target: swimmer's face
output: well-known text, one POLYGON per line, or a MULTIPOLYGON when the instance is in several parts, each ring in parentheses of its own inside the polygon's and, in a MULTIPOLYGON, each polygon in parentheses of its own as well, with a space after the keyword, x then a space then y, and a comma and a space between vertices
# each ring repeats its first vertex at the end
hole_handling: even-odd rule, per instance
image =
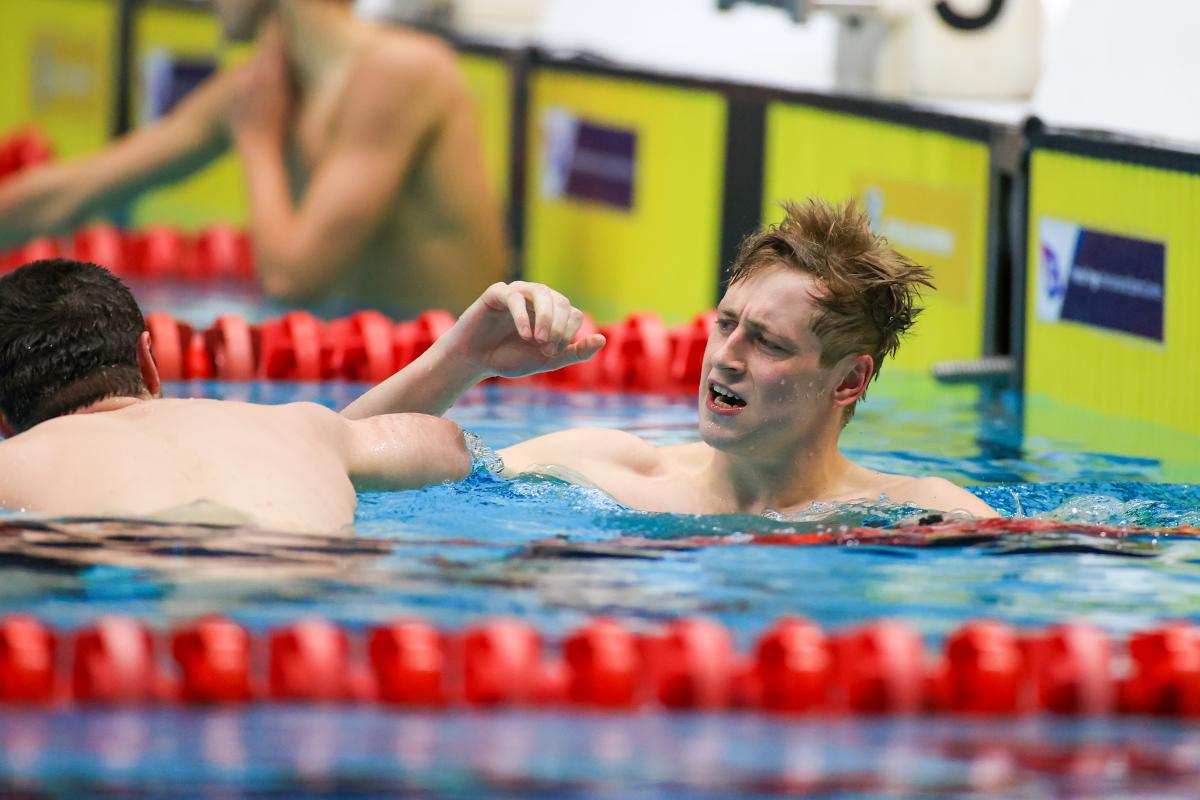
POLYGON ((718 307, 718 318, 705 350, 699 401, 701 439, 715 448, 744 457, 773 458, 806 439, 816 426, 827 424, 832 415, 840 420, 843 403, 839 402, 838 391, 844 369, 821 366, 821 342, 811 328, 813 317, 819 310, 813 298, 821 289, 811 276, 782 266, 763 269, 731 286, 718 307))
POLYGON ((227 40, 237 42, 251 41, 255 38, 264 19, 270 14, 274 7, 274 0, 213 0, 216 12, 227 40))

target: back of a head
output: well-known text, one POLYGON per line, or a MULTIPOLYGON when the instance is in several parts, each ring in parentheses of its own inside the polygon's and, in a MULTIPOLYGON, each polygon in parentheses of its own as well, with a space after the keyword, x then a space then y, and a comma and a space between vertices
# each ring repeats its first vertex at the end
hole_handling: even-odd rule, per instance
MULTIPOLYGON (((766 226, 745 240, 732 267, 730 281, 735 284, 762 269, 777 266, 793 269, 815 277, 823 290, 815 299, 819 310, 812 321, 812 329, 822 343, 821 363, 829 368, 848 355, 866 354, 872 356, 876 378, 885 358, 895 354, 902 336, 911 328, 920 312, 920 291, 934 288, 930 271, 892 248, 886 239, 872 231, 869 218, 853 201, 835 205, 816 198, 799 203, 784 202, 785 219, 778 224, 766 226)), ((850 406, 846 419, 854 412, 850 406)))
POLYGON ((131 293, 114 275, 97 265, 62 259, 33 262, 0 279, 0 410, 17 433, 51 418, 68 414, 111 396, 138 396, 146 392, 137 357, 138 342, 146 323, 131 293))

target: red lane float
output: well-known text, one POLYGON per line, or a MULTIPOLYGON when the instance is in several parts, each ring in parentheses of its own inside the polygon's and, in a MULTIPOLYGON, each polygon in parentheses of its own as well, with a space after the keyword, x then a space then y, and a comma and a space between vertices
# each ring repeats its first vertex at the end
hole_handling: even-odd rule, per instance
POLYGON ((214 225, 200 232, 196 237, 191 260, 184 276, 194 280, 229 280, 250 281, 254 279, 254 262, 253 245, 247 232, 225 225, 214 225))
POLYGON ((74 259, 104 266, 119 277, 130 273, 130 264, 129 243, 120 230, 114 226, 100 223, 79 230, 72 239, 69 254, 74 259))
POLYGON ((165 381, 176 381, 184 379, 184 363, 185 345, 180 324, 164 312, 155 312, 146 317, 146 325, 150 336, 151 348, 161 379, 165 381))
POLYGON ((447 680, 450 669, 445 637, 435 628, 420 620, 403 620, 372 629, 368 636, 367 653, 376 684, 377 695, 382 701, 406 706, 443 706, 448 700, 447 680))
POLYGON ((1110 641, 1099 629, 1085 625, 1060 625, 1026 639, 1024 656, 1028 665, 1033 692, 1032 702, 1036 708, 1059 714, 1095 715, 1109 713, 1116 704, 1116 688, 1112 675, 1112 656, 1110 641))
POLYGON ((656 685, 656 696, 664 707, 678 709, 715 709, 729 707, 733 696, 735 668, 734 649, 731 634, 717 623, 703 619, 685 619, 672 622, 663 636, 649 639, 649 669, 656 685))
POLYGON ((353 695, 348 682, 351 671, 349 667, 349 638, 344 631, 322 620, 306 620, 269 634, 269 697, 279 700, 318 702, 332 702, 347 699, 353 695))
POLYGON ((451 636, 418 619, 381 624, 366 632, 363 645, 347 631, 322 620, 305 620, 255 636, 232 620, 211 616, 183 625, 168 635, 170 648, 157 648, 158 637, 139 621, 107 616, 74 633, 60 636, 30 616, 0 617, 0 704, 93 704, 298 702, 321 703, 372 702, 415 708, 569 707, 628 711, 648 707, 676 710, 758 709, 772 714, 895 714, 940 713, 1001 716, 1040 713, 1067 715, 1148 714, 1200 716, 1200 627, 1177 621, 1130 637, 1126 658, 1102 632, 1088 626, 1062 625, 1026 633, 990 619, 968 622, 947 638, 940 658, 932 661, 914 630, 899 620, 879 620, 830 636, 805 618, 783 618, 764 632, 746 655, 736 652, 730 631, 708 619, 679 619, 656 631, 639 633, 614 620, 597 619, 572 632, 547 651, 538 631, 517 619, 491 619, 451 636), (169 651, 173 664, 162 664, 160 654, 169 651), (1124 676, 1114 675, 1116 665, 1127 665, 1124 676))
MULTIPOLYGON (((453 314, 438 310, 421 313, 416 319, 395 323, 377 311, 360 311, 348 317, 325 322, 304 311, 295 311, 253 327, 236 315, 224 315, 205 331, 194 331, 184 323, 175 322, 163 311, 146 318, 166 380, 213 378, 234 381, 265 379, 304 381, 344 380, 377 383, 416 360, 456 323, 453 314)), ((670 334, 653 314, 636 314, 624 322, 603 328, 609 343, 597 358, 547 374, 521 380, 563 390, 675 393, 696 391, 712 314, 705 314, 670 334)), ((75 249, 111 252, 113 260, 123 257, 110 229, 99 226, 80 239, 75 249)), ((160 230, 142 243, 143 254, 155 247, 169 249, 175 233, 160 230)), ((599 330, 586 316, 578 336, 585 337, 599 330)), ((145 260, 130 260, 131 269, 144 269, 145 260)))
POLYGON ((913 714, 923 709, 926 692, 926 681, 922 643, 916 631, 901 621, 882 620, 855 629, 835 638, 833 643, 835 707, 842 707, 851 712, 871 714, 913 714))
POLYGON ((219 317, 213 325, 203 333, 203 340, 212 362, 214 375, 219 381, 252 381, 256 378, 258 361, 256 339, 260 335, 239 316, 230 314, 219 317))
POLYGON ((251 685, 251 637, 245 629, 229 620, 218 617, 205 617, 174 633, 171 638, 171 649, 181 674, 180 697, 185 701, 197 703, 234 703, 248 701, 256 695, 251 685))
POLYGON ((667 392, 674 388, 671 383, 671 339, 661 320, 652 313, 636 313, 619 323, 600 328, 608 342, 599 355, 603 378, 603 387, 617 391, 667 392))
POLYGON ((671 380, 674 387, 699 387, 704 353, 717 318, 716 311, 705 311, 694 318, 691 322, 673 329, 670 334, 671 360, 671 380))
POLYGON ((323 323, 311 314, 304 311, 292 311, 277 319, 268 321, 261 326, 260 362, 258 366, 258 377, 264 379, 314 382, 323 380, 322 355, 323 323))
POLYGON ((803 712, 821 709, 827 702, 833 661, 829 643, 823 631, 811 621, 799 618, 786 618, 780 620, 760 637, 755 653, 754 664, 754 684, 759 705, 766 709, 781 712, 803 712))
POLYGON ((131 274, 151 280, 182 279, 187 273, 188 264, 193 254, 194 242, 180 230, 167 226, 155 226, 137 232, 128 239, 128 250, 131 262, 131 274))
POLYGON ((328 378, 377 383, 384 380, 396 371, 393 341, 395 326, 385 315, 376 311, 360 311, 348 318, 331 322, 326 328, 326 337, 323 346, 323 374, 328 378))
POLYGON ((605 708, 632 708, 636 702, 641 661, 636 637, 623 626, 613 620, 597 619, 571 634, 562 644, 568 678, 567 697, 571 702, 605 708))
MULTIPOLYGON (((1190 537, 1200 536, 1200 528, 1185 526, 1170 528, 1144 528, 1125 526, 1094 525, 1033 518, 987 518, 888 528, 855 528, 799 533, 750 533, 750 544, 772 546, 818 546, 860 544, 909 547, 960 546, 993 542, 1005 537, 1036 533, 1062 533, 1118 541, 1134 536, 1149 537, 1161 536, 1190 537)), ((743 543, 744 539, 733 540, 719 537, 702 537, 680 541, 709 545, 743 543)), ((653 540, 621 539, 633 545, 642 542, 653 546, 653 540)))
POLYGON ((535 698, 541 660, 541 642, 539 634, 531 627, 517 620, 497 619, 473 626, 464 632, 460 645, 462 662, 462 696, 468 704, 476 706, 490 706, 527 703, 535 698))
POLYGON ((21 614, 0 619, 0 701, 8 703, 47 703, 53 700, 56 692, 56 651, 57 639, 51 631, 33 618, 21 614))
POLYGON ((255 278, 253 247, 249 235, 244 231, 225 225, 214 225, 193 234, 170 226, 153 226, 127 232, 104 222, 86 226, 61 239, 46 237, 35 238, 16 248, 0 254, 0 272, 11 271, 25 264, 49 258, 68 257, 97 264, 120 276, 152 281, 181 281, 190 283, 216 280, 248 282, 255 278))
POLYGON ((1129 642, 1129 653, 1133 666, 1131 673, 1122 686, 1121 699, 1123 709, 1134 713, 1200 716, 1200 628, 1186 623, 1169 623, 1161 627, 1134 635, 1129 642))
POLYGON ((977 714, 1001 714, 1017 712, 1020 700, 1019 693, 1022 678, 1023 658, 1017 633, 1012 627, 998 622, 984 620, 970 623, 957 631, 946 643, 944 672, 939 676, 942 684, 937 690, 944 707, 957 712, 977 714))
POLYGON ((119 617, 101 617, 95 624, 76 633, 73 646, 72 690, 74 698, 80 702, 115 704, 143 703, 157 699, 160 691, 160 680, 156 667, 154 641, 151 631, 139 622, 119 617))
POLYGON ((10 134, 0 140, 0 180, 30 168, 52 161, 54 156, 54 148, 47 136, 37 128, 27 127, 10 134))

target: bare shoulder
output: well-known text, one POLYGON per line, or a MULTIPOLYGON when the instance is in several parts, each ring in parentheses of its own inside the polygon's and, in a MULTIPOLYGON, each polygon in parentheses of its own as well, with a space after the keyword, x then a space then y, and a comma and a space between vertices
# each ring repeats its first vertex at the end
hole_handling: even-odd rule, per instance
POLYGON ((581 470, 591 466, 617 466, 647 475, 655 473, 663 468, 664 460, 660 450, 637 436, 620 430, 595 428, 577 428, 557 432, 526 441, 499 451, 509 472, 522 472, 538 466, 562 466, 581 470))
POLYGON ((276 420, 281 424, 320 433, 336 435, 346 431, 346 420, 333 410, 314 402, 293 402, 279 405, 247 404, 243 406, 253 414, 266 415, 276 420))
POLYGON ((385 31, 374 37, 362 48, 352 87, 358 97, 370 96, 393 105, 409 105, 415 95, 422 97, 443 97, 467 92, 457 52, 445 42, 433 36, 412 31, 385 31))
POLYGON ((17 478, 25 471, 17 469, 17 465, 23 461, 19 454, 20 440, 14 439, 0 440, 0 509, 16 509, 22 506, 22 494, 17 478))
POLYGON ((470 97, 454 51, 436 38, 408 31, 376 33, 362 45, 352 74, 338 103, 337 128, 342 141, 364 143, 395 152, 404 151, 404 143, 417 140, 470 97))
POLYGON ((922 478, 905 478, 897 483, 895 488, 889 494, 893 500, 909 503, 926 509, 942 511, 965 511, 978 518, 997 517, 998 513, 983 501, 970 492, 943 478, 937 477, 924 477, 922 478))

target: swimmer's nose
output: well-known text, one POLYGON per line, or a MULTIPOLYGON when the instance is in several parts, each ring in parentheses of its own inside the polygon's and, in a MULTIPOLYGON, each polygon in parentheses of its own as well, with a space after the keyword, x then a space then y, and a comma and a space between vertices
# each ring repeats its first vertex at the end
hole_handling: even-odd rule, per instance
POLYGON ((740 373, 744 367, 744 361, 741 354, 742 337, 739 330, 735 332, 716 345, 711 356, 711 363, 714 368, 725 372, 740 373))

